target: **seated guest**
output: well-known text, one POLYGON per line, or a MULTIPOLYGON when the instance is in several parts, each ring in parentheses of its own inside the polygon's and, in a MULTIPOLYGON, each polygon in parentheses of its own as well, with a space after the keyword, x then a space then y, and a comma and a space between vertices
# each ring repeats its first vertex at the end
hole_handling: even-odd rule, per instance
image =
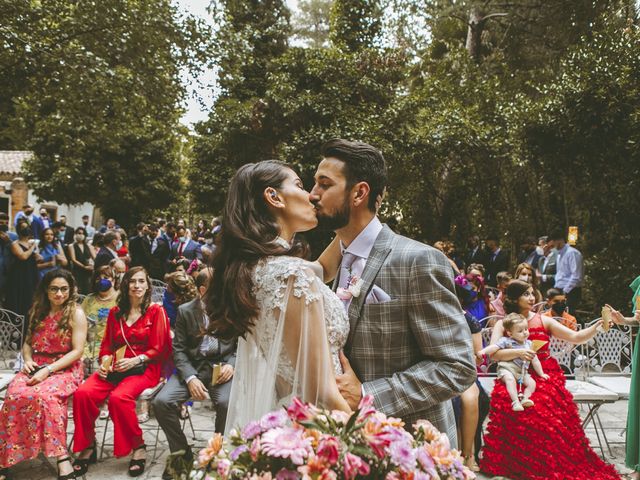
POLYGON ((40 278, 44 277, 45 274, 54 269, 60 267, 65 267, 68 263, 60 242, 59 240, 55 238, 53 230, 50 227, 43 230, 38 246, 39 250, 37 260, 37 266, 40 278))
POLYGON ((95 257, 94 266, 95 269, 107 265, 114 259, 118 258, 117 252, 122 248, 122 244, 120 232, 113 230, 109 230, 104 235, 102 241, 102 246, 95 257))
POLYGON ((477 263, 473 263, 468 266, 466 270, 466 273, 475 275, 482 276, 484 277, 485 269, 484 265, 477 263))
POLYGON ((512 280, 512 276, 507 272, 499 272, 497 275, 497 288, 500 292, 496 298, 491 302, 491 306, 492 306, 496 315, 505 316, 504 301, 504 292, 508 284, 512 280))
MULTIPOLYGON (((192 461, 193 455, 179 422, 179 406, 190 398, 202 401, 209 395, 216 411, 215 428, 216 432, 223 433, 226 420, 228 403, 235 363, 236 341, 228 342, 204 334, 208 324, 208 319, 205 313, 201 298, 206 291, 211 275, 211 270, 207 267, 198 274, 196 281, 199 297, 178 307, 174 347, 174 361, 178 374, 172 376, 152 402, 159 423, 167 438, 171 452, 185 451, 185 461, 192 461), (217 378, 213 378, 215 364, 221 365, 217 378)), ((171 475, 165 470, 162 479, 172 479, 171 475)))
POLYGON ((86 359, 92 360, 98 352, 104 335, 107 319, 109 312, 117 303, 118 291, 114 288, 115 278, 112 268, 108 266, 103 266, 96 270, 93 275, 91 281, 91 292, 85 298, 82 303, 82 307, 90 322, 95 325, 89 336, 89 340, 86 345, 84 355, 86 359))
POLYGON ((185 258, 192 262, 195 259, 202 260, 202 256, 201 247, 199 243, 193 240, 188 237, 186 227, 179 225, 176 231, 178 237, 171 247, 171 262, 175 263, 179 260, 185 258))
POLYGON ((68 246, 69 262, 72 267, 78 286, 78 292, 84 295, 88 294, 91 288, 90 282, 93 271, 93 267, 95 255, 93 248, 87 241, 87 233, 84 227, 77 227, 75 231, 74 240, 73 244, 68 246))
POLYGON ((109 231, 114 231, 120 227, 116 224, 116 223, 115 219, 111 218, 107 220, 105 224, 100 227, 99 232, 104 234, 108 232, 109 231))
POLYGON ((493 326, 485 324, 486 318, 490 313, 490 303, 485 288, 484 280, 482 276, 471 274, 455 276, 455 284, 468 291, 469 294, 462 306, 465 312, 477 319, 482 328, 493 326))
POLYGON ((121 282, 123 277, 127 270, 127 267, 125 263, 121 258, 110 260, 109 265, 113 271, 115 280, 114 288, 119 291, 121 282))
POLYGON ((193 278, 183 271, 176 271, 166 276, 165 278, 167 285, 163 299, 163 305, 169 319, 171 327, 174 328, 177 314, 177 307, 192 300, 197 297, 197 290, 193 278))
POLYGON ((566 296, 563 291, 553 288, 547 291, 546 298, 546 304, 549 309, 542 314, 544 315, 560 319, 562 324, 568 328, 577 331, 577 321, 574 316, 567 312, 566 296))
POLYGON ((535 273, 535 269, 530 264, 526 263, 520 263, 516 268, 513 278, 519 280, 523 281, 527 283, 532 286, 535 298, 536 304, 542 302, 542 295, 538 288, 538 279, 535 273))
POLYGON ((100 367, 76 392, 73 399, 73 406, 75 426, 73 447, 75 452, 81 452, 74 463, 77 476, 85 475, 90 464, 96 462, 95 422, 99 414, 99 406, 108 398, 109 413, 114 425, 114 456, 121 457, 132 453, 128 472, 130 476, 140 476, 144 472, 146 460, 146 447, 136 415, 136 399, 145 389, 153 387, 159 383, 164 364, 171 356, 171 343, 169 325, 162 307, 151 303, 150 279, 143 267, 134 267, 124 275, 117 306, 110 311, 100 350, 100 367))
POLYGON ((74 278, 71 273, 63 269, 56 269, 47 273, 37 287, 29 317, 26 340, 22 349, 24 363, 23 370, 10 382, 0 416, 0 479, 7 480, 9 476, 8 468, 22 461, 37 457, 41 452, 48 457, 57 457, 59 480, 76 478, 66 449, 67 410, 67 400, 77 389, 83 378, 82 366, 80 360, 84 346, 87 330, 85 314, 76 306, 74 278))

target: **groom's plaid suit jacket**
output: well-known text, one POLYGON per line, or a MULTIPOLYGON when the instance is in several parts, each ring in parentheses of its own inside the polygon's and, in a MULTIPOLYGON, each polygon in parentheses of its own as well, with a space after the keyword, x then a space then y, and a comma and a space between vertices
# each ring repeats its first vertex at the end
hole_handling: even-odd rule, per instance
POLYGON ((450 399, 465 391, 475 380, 476 372, 470 331, 455 293, 451 267, 444 255, 438 250, 394 233, 385 225, 376 240, 362 274, 363 286, 360 295, 353 299, 348 311, 351 328, 345 351, 356 374, 364 386, 365 393, 373 395, 376 408, 391 416, 402 418, 408 426, 419 419, 428 419, 456 445, 456 427, 450 399), (374 284, 381 288, 392 298, 389 302, 365 304, 365 300, 374 284))

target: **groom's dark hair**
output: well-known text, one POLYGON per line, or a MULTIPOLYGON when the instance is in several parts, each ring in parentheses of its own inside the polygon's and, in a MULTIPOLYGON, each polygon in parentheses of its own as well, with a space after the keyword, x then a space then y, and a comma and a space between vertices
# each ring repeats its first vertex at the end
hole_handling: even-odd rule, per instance
POLYGON ((370 188, 368 207, 371 211, 376 212, 376 199, 382 195, 387 183, 387 177, 385 161, 381 152, 369 144, 336 138, 328 141, 321 146, 321 155, 326 158, 331 157, 336 158, 344 163, 344 173, 347 183, 346 188, 350 190, 357 182, 366 182, 370 188))

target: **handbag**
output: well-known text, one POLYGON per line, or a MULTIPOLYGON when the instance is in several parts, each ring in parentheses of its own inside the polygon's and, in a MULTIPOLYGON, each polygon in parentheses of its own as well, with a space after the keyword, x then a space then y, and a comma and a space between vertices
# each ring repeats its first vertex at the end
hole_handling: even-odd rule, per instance
MULTIPOLYGON (((115 385, 119 384, 122 380, 128 377, 136 375, 141 375, 145 372, 147 367, 146 363, 144 363, 122 372, 112 371, 107 374, 106 380, 111 383, 115 385)), ((135 352, 130 345, 125 335, 121 318, 120 322, 120 326, 123 338, 127 346, 135 356, 135 352)))

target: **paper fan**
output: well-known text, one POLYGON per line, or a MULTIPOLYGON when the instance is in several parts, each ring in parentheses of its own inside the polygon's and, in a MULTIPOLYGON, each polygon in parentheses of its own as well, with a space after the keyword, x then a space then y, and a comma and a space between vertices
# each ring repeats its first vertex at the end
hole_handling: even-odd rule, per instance
POLYGON ((533 340, 532 343, 532 350, 536 351, 536 352, 546 344, 548 343, 548 341, 540 340, 533 340))
POLYGON ((605 332, 607 332, 608 331, 612 322, 611 317, 611 309, 607 306, 603 306, 601 314, 603 321, 602 327, 605 332))

